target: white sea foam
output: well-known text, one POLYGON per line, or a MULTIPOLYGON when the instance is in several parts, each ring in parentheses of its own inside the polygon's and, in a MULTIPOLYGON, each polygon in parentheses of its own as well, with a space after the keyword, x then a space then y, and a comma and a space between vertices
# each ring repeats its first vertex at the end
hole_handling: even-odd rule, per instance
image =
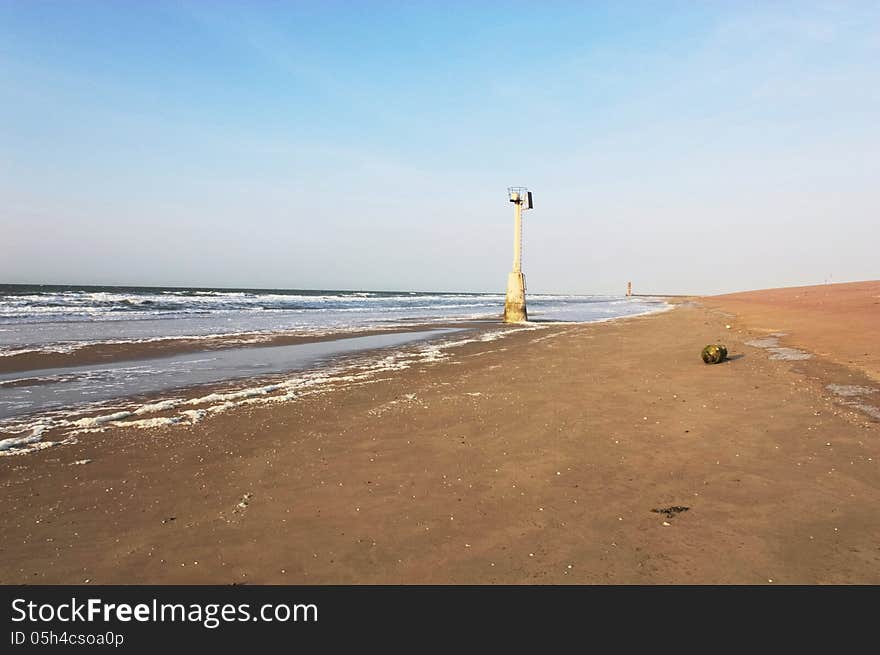
POLYGON ((38 423, 31 427, 28 434, 21 436, 11 437, 0 440, 0 455, 18 451, 34 450, 33 445, 41 440, 43 435, 49 428, 48 424, 38 423))
POLYGON ((132 416, 135 413, 131 411, 121 411, 112 414, 93 417, 88 417, 76 420, 69 423, 71 425, 78 428, 90 428, 99 426, 111 422, 119 421, 125 418, 132 416))
POLYGON ((182 401, 181 399, 177 399, 175 398, 145 405, 137 409, 133 414, 138 415, 164 411, 176 408, 182 401))

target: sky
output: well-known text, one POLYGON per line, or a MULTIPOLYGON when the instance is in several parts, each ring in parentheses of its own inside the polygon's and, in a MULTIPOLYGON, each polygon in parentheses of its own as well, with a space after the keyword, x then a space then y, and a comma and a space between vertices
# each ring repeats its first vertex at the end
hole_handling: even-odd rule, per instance
POLYGON ((368 2, 181 2, 0 0, 0 282, 392 290, 503 291, 512 263, 513 216, 507 186, 528 186, 536 206, 524 216, 523 268, 529 292, 622 293, 628 280, 637 292, 707 293, 880 278, 880 3, 874 2, 368 2))

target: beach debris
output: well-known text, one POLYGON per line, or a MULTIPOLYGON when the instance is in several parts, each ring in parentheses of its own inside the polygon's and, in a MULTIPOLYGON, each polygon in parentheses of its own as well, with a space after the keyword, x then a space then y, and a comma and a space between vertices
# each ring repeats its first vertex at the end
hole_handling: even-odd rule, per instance
POLYGON ((395 399, 369 410, 367 414, 374 416, 380 416, 386 412, 398 406, 407 405, 417 403, 423 407, 426 405, 419 399, 415 393, 409 393, 396 397, 395 399))
POLYGON ((228 523, 238 522, 242 520, 246 509, 248 508, 250 501, 253 497, 253 493, 247 492, 242 495, 241 499, 232 510, 230 516, 221 511, 219 515, 220 518, 228 523))
POLYGON ((70 465, 74 466, 79 465, 85 465, 90 463, 94 460, 90 459, 81 459, 83 460, 78 460, 71 463, 70 465))
POLYGON ((245 493, 242 498, 240 502, 237 504, 236 508, 242 510, 247 508, 249 504, 249 500, 253 497, 253 493, 245 493))
POLYGON ((722 362, 727 359, 728 353, 726 346, 718 344, 711 344, 704 347, 701 354, 702 360, 707 364, 716 364, 722 362))
POLYGON ((655 508, 650 510, 651 512, 666 515, 667 518, 671 519, 676 515, 680 513, 688 511, 691 508, 687 506, 672 506, 665 508, 655 508))

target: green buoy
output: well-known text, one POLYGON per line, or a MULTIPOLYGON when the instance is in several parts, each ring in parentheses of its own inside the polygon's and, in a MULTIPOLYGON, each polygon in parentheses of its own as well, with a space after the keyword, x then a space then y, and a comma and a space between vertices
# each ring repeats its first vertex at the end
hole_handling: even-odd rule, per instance
POLYGON ((701 354, 702 360, 707 364, 716 364, 722 362, 727 359, 728 353, 726 346, 717 344, 711 344, 704 347, 701 354))

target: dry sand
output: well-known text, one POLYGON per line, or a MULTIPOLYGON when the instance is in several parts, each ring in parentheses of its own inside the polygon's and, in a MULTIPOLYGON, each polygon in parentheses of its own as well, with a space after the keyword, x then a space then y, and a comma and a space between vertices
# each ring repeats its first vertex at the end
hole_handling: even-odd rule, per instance
POLYGON ((3 511, 0 522, 0 583, 880 583, 880 423, 869 411, 880 403, 872 346, 877 343, 877 283, 822 287, 821 303, 807 304, 783 291, 684 301, 669 313, 601 324, 552 327, 458 348, 451 358, 393 374, 379 383, 334 390, 284 405, 238 409, 195 425, 146 431, 113 429, 84 437, 78 444, 0 459, 3 511), (776 350, 745 345, 783 331, 777 345, 819 354, 808 359, 772 359, 776 350), (706 367, 698 357, 703 344, 726 342, 733 360, 706 367), (862 389, 856 395, 836 395, 826 385, 842 390, 862 389))
POLYGON ((786 341, 795 346, 803 347, 842 365, 853 366, 867 373, 876 382, 880 383, 880 281, 789 288, 731 294, 707 299, 707 304, 733 311, 744 320, 769 330, 788 333, 786 341))

